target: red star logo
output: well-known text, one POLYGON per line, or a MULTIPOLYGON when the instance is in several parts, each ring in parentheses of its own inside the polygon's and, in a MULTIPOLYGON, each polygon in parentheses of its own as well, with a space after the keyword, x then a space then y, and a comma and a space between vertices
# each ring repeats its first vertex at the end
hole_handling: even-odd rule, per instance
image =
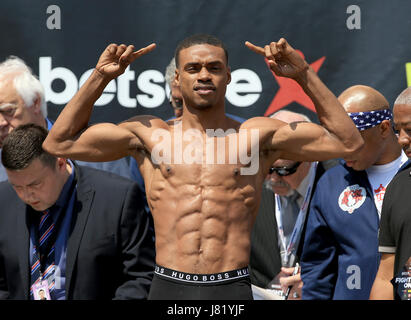
MULTIPOLYGON (((295 101, 306 108, 316 113, 314 105, 312 101, 306 94, 296 81, 292 79, 277 76, 273 71, 271 71, 280 87, 265 113, 265 116, 267 116, 295 101)), ((317 74, 324 61, 326 57, 325 56, 310 64, 310 65, 317 74)), ((297 50, 296 51, 304 58, 304 55, 301 51, 297 50)))

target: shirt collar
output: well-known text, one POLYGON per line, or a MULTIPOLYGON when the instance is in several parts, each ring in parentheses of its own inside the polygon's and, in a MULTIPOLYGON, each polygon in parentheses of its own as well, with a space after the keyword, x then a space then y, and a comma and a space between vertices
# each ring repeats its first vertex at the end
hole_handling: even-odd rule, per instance
POLYGON ((54 124, 50 121, 52 120, 49 120, 47 117, 45 118, 47 126, 47 130, 50 131, 53 125, 54 124))
POLYGON ((304 198, 309 187, 309 183, 311 176, 315 174, 314 169, 314 163, 316 162, 312 162, 308 173, 297 188, 296 190, 299 194, 300 196, 304 198))

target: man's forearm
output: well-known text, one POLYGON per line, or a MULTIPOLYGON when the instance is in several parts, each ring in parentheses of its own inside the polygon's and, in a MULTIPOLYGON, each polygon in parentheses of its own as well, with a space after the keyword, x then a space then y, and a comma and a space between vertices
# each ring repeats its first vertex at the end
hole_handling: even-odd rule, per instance
POLYGON ((380 279, 377 277, 373 285, 370 295, 369 299, 372 300, 393 300, 393 287, 390 281, 388 280, 380 279))
POLYGON ((311 67, 306 70, 306 72, 302 73, 299 77, 295 79, 299 84, 307 95, 310 97, 314 104, 317 112, 317 115, 322 125, 329 131, 339 138, 348 149, 356 149, 362 145, 362 138, 351 119, 348 117, 346 112, 336 97, 321 80, 311 67))
POLYGON ((93 106, 99 97, 100 97, 110 80, 105 77, 96 70, 94 70, 88 79, 62 111, 56 121, 55 124, 50 132, 51 138, 52 138, 58 141, 62 141, 73 138, 85 128, 88 126, 88 123, 91 116, 93 106))

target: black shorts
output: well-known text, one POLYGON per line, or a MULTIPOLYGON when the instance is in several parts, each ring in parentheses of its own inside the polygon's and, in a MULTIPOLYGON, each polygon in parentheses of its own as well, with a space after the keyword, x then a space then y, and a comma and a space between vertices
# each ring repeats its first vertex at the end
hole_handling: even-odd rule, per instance
POLYGON ((215 274, 190 274, 169 269, 156 265, 153 279, 148 298, 150 300, 251 300, 253 299, 249 275, 247 267, 241 269, 223 272, 215 274))

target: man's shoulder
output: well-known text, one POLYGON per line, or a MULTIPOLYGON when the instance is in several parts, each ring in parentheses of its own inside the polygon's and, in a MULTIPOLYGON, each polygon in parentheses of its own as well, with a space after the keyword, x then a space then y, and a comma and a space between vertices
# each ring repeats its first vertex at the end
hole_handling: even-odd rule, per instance
POLYGON ((337 176, 345 175, 350 174, 351 176, 352 172, 352 171, 347 168, 344 164, 340 162, 336 162, 330 167, 326 168, 324 173, 322 175, 319 182, 321 181, 328 180, 332 180, 337 176))
POLYGON ((411 163, 406 166, 402 168, 401 169, 393 178, 389 184, 387 188, 387 192, 390 192, 390 190, 396 190, 393 192, 398 193, 399 191, 403 191, 407 192, 409 190, 405 186, 409 184, 411 185, 411 163))
POLYGON ((280 127, 284 126, 284 122, 281 121, 277 119, 273 119, 268 117, 256 116, 258 117, 253 117, 248 119, 241 123, 240 124, 239 129, 249 130, 253 130, 258 129, 260 133, 266 133, 264 132, 271 133, 277 131, 280 127))
POLYGON ((351 184, 365 184, 364 175, 365 171, 356 171, 346 166, 343 161, 341 161, 336 164, 330 168, 325 171, 318 179, 316 185, 316 190, 322 190, 326 192, 341 192, 341 188, 351 184))
POLYGON ((8 180, 0 182, 0 207, 1 205, 0 214, 0 220, 3 222, 11 217, 15 216, 18 211, 26 207, 26 206, 17 195, 8 180))
POLYGON ((133 131, 141 127, 144 127, 144 130, 153 130, 161 128, 164 129, 168 130, 169 126, 167 122, 158 117, 150 115, 140 115, 131 118, 125 121, 120 123, 119 126, 127 129, 133 131))
POLYGON ((336 166, 341 163, 341 160, 339 159, 332 159, 328 160, 320 161, 318 164, 318 168, 320 168, 325 171, 326 171, 336 166))
POLYGON ((0 198, 2 198, 6 196, 8 197, 10 193, 15 193, 11 185, 8 180, 5 180, 0 182, 0 198))
POLYGON ((393 180, 410 180, 411 176, 411 162, 405 166, 401 167, 399 172, 394 176, 393 180))

